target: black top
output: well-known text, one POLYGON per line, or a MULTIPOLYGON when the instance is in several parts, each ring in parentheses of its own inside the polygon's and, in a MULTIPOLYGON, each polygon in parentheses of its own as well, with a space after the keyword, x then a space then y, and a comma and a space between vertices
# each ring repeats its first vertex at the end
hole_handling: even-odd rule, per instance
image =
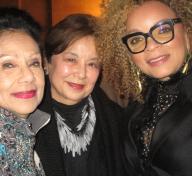
POLYGON ((192 137, 191 139, 192 125, 192 73, 190 72, 189 74, 185 75, 178 74, 169 81, 162 84, 162 83, 155 81, 151 82, 150 86, 146 95, 145 104, 140 104, 135 102, 130 105, 127 110, 127 114, 130 118, 128 122, 128 127, 125 144, 125 151, 127 158, 137 174, 134 175, 151 176, 191 176, 192 172, 191 162, 192 164, 192 137), (151 139, 148 142, 148 150, 146 156, 144 153, 145 148, 144 143, 140 138, 147 128, 145 127, 153 127, 151 139), (152 123, 154 119, 156 123, 152 123))
MULTIPOLYGON (((86 98, 80 102, 74 105, 65 105, 61 103, 56 101, 57 100, 52 99, 52 106, 54 110, 60 114, 63 119, 65 119, 65 124, 71 129, 73 134, 75 134, 77 125, 81 122, 81 113, 84 106, 88 103, 88 99, 86 98)), ((88 145, 87 147, 87 151, 81 152, 81 155, 77 155, 74 157, 73 157, 71 152, 67 153, 64 153, 63 151, 63 162, 65 163, 64 168, 65 166, 65 171, 67 176, 78 176, 82 175, 84 176, 88 175, 86 168, 88 159, 89 147, 88 145)))
MULTIPOLYGON (((72 158, 70 154, 64 154, 63 150, 60 143, 59 136, 57 128, 56 120, 51 103, 49 83, 48 83, 46 91, 47 90, 45 98, 40 107, 40 109, 45 111, 51 114, 51 120, 49 124, 45 127, 38 133, 37 138, 35 149, 39 156, 45 171, 46 176, 108 176, 129 176, 129 174, 125 173, 125 167, 124 169, 125 159, 122 150, 122 137, 120 133, 119 124, 121 120, 122 114, 122 109, 116 104, 109 100, 100 88, 96 86, 91 96, 92 96, 96 111, 96 122, 94 131, 92 139, 87 151, 83 153, 79 158, 79 156, 72 158)), ((132 176, 131 172, 129 169, 130 176, 132 176)))
POLYGON ((74 131, 77 126, 81 121, 81 112, 83 108, 87 103, 88 99, 86 98, 84 99, 80 102, 74 105, 66 105, 59 102, 53 99, 52 100, 52 106, 54 110, 58 112, 61 116, 61 117, 65 119, 65 123, 74 131))

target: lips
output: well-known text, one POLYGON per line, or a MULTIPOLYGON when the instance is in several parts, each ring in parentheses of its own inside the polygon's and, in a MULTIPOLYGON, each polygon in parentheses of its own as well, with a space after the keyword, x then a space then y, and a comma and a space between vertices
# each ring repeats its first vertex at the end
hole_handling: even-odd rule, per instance
POLYGON ((32 90, 28 91, 25 91, 12 93, 13 96, 17 98, 24 99, 29 99, 35 97, 37 92, 36 90, 32 90))
POLYGON ((68 82, 68 85, 72 88, 76 90, 81 90, 85 87, 84 86, 83 84, 80 84, 68 82))
POLYGON ((170 55, 163 55, 156 57, 148 60, 147 63, 151 66, 159 66, 163 64, 168 60, 169 56, 170 55))

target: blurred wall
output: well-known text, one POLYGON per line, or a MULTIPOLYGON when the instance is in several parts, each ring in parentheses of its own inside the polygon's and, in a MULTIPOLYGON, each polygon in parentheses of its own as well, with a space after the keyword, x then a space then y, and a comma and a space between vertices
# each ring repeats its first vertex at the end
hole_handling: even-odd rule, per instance
POLYGON ((44 32, 48 31, 47 30, 51 25, 51 10, 50 6, 51 4, 51 0, 18 0, 20 1, 19 6, 19 8, 27 10, 41 25, 43 28, 44 32))
POLYGON ((15 7, 26 10, 27 11, 41 24, 43 31, 43 38, 45 34, 47 30, 48 30, 52 23, 51 22, 51 0, 0 0, 0 6, 10 6, 15 7))
POLYGON ((53 25, 59 21, 64 17, 72 13, 89 13, 93 15, 98 16, 100 15, 100 3, 103 1, 101 0, 52 0, 52 23, 53 25))
POLYGON ((46 32, 50 27, 50 26, 55 24, 65 17, 66 16, 72 13, 89 13, 93 15, 98 16, 100 15, 100 5, 102 1, 103 0, 0 0, 0 6, 10 6, 19 7, 17 8, 23 9, 27 11, 40 23, 43 28, 43 34, 47 33, 46 32))

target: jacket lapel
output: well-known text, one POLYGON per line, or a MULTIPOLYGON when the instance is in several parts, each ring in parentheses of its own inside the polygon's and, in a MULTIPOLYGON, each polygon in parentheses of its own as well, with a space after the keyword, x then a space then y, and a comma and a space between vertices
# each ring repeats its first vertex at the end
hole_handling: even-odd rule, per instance
POLYGON ((172 132, 172 131, 176 130, 181 123, 187 118, 188 118, 189 111, 186 110, 190 110, 190 103, 186 103, 184 104, 178 102, 182 102, 178 99, 178 101, 173 104, 173 106, 168 109, 162 116, 160 120, 157 125, 153 135, 151 146, 151 157, 153 158, 156 153, 158 150, 163 144, 172 132))

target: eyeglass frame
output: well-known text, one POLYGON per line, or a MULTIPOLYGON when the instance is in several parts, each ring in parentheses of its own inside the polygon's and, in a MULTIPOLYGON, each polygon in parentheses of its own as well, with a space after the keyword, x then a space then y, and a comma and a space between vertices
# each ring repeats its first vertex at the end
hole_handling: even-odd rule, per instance
POLYGON ((150 28, 149 32, 145 33, 141 32, 136 32, 129 34, 125 35, 122 39, 123 44, 125 44, 129 51, 130 52, 133 54, 137 54, 142 52, 146 49, 147 45, 147 41, 148 37, 151 37, 156 43, 161 44, 165 44, 169 42, 174 39, 175 35, 174 29, 174 25, 178 23, 182 23, 182 22, 181 18, 174 18, 172 19, 168 19, 162 20, 150 28), (171 39, 167 41, 162 43, 163 42, 159 42, 155 39, 154 38, 152 34, 153 30, 164 24, 169 24, 171 27, 172 33, 172 37, 171 39), (144 49, 138 52, 133 52, 128 45, 128 43, 127 42, 130 37, 137 36, 137 35, 141 35, 144 36, 145 40, 145 45, 144 49))

